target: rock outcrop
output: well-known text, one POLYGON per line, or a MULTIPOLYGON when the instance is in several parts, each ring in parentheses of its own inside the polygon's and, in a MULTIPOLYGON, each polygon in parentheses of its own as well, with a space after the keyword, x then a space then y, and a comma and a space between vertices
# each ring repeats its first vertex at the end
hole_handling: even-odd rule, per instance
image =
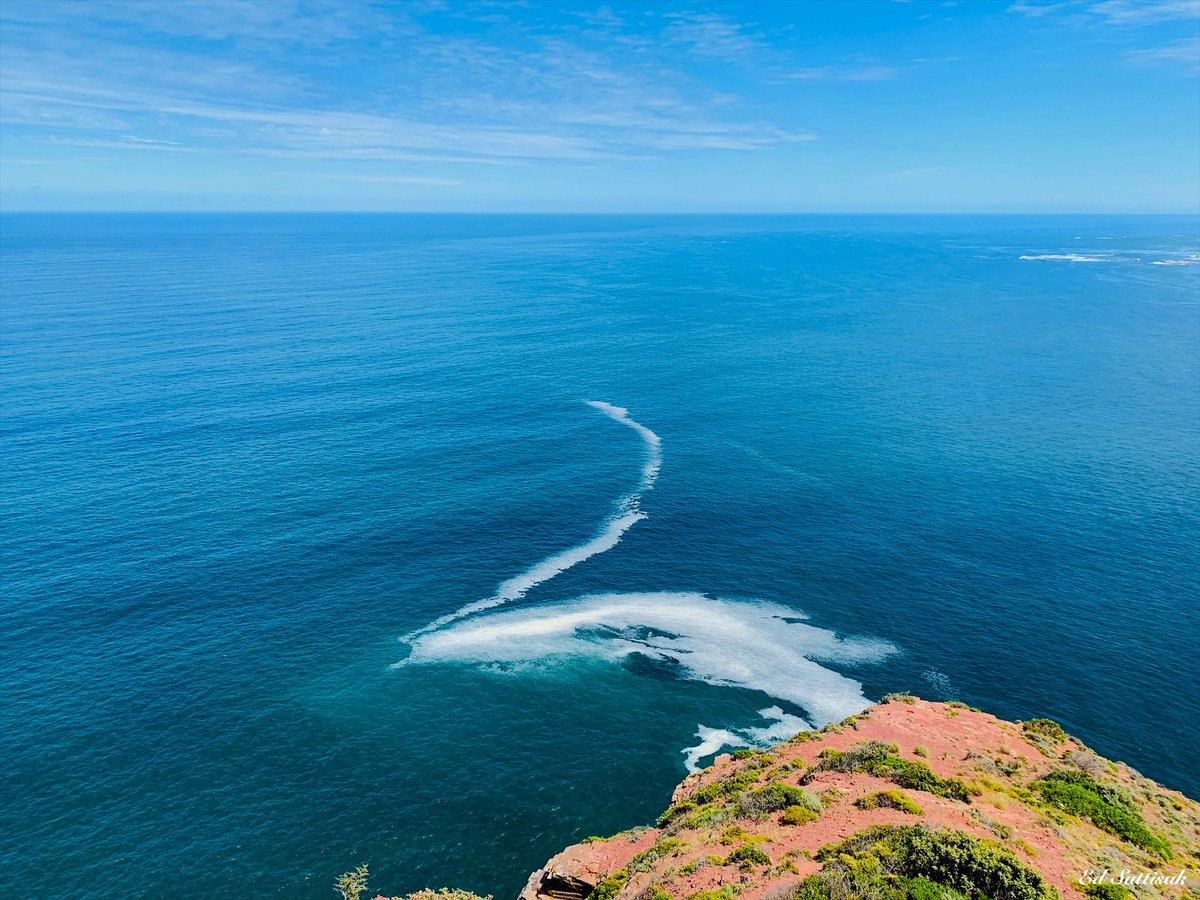
POLYGON ((1015 724, 958 704, 934 703, 899 694, 855 717, 764 750, 718 756, 711 767, 682 781, 656 825, 568 847, 531 876, 520 900, 788 900, 840 900, 844 898, 1042 900, 1051 898, 1200 897, 1200 804, 1164 788, 1122 764, 1102 759, 1047 719, 1015 724))

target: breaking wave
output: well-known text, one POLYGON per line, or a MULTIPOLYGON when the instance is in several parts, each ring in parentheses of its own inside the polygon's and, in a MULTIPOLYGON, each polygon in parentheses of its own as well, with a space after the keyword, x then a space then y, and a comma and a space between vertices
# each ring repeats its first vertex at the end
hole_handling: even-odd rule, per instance
POLYGON ((495 595, 466 605, 405 636, 403 640, 408 641, 464 618, 523 598, 528 591, 591 557, 613 548, 628 529, 647 516, 641 509, 641 494, 652 488, 661 468, 661 439, 653 431, 630 417, 627 409, 601 401, 586 401, 588 405, 617 422, 631 428, 641 436, 646 448, 646 457, 638 490, 619 499, 614 513, 604 522, 596 535, 583 543, 569 548, 544 559, 533 566, 500 584, 495 595))

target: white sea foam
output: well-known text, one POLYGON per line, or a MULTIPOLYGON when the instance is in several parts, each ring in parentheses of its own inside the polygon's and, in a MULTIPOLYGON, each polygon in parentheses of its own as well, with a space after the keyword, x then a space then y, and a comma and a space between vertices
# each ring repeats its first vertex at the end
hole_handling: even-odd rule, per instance
POLYGON ((922 677, 932 690, 931 699, 952 700, 956 698, 957 693, 949 677, 939 670, 931 668, 922 673, 922 677))
POLYGON ((698 744, 682 749, 685 765, 690 772, 700 771, 702 759, 716 754, 725 748, 763 746, 786 739, 803 730, 812 728, 807 721, 799 717, 785 712, 776 705, 759 711, 759 715, 774 723, 768 726, 733 729, 718 729, 700 725, 695 735, 701 740, 698 744))
MULTIPOLYGON (((796 610, 770 603, 713 599, 697 593, 666 592, 589 595, 563 604, 514 609, 467 619, 414 638, 411 655, 397 666, 443 663, 471 664, 485 667, 498 663, 544 663, 571 657, 590 657, 619 662, 636 653, 673 666, 679 677, 758 691, 801 707, 815 724, 838 720, 862 710, 870 704, 856 681, 824 666, 819 662, 865 663, 877 661, 896 651, 890 643, 866 639, 842 639, 830 631, 807 624, 796 610)), ((702 744, 731 737, 744 743, 750 732, 719 734, 713 728, 701 733, 702 744)), ((783 720, 793 732, 807 726, 803 719, 783 720)), ((705 752, 684 751, 698 760, 705 752)))
POLYGON ((661 438, 648 428, 630 417, 627 409, 600 401, 586 401, 588 405, 600 411, 616 421, 633 429, 642 437, 647 449, 647 459, 642 471, 641 492, 645 492, 652 487, 661 467, 661 438))
POLYGON ((1153 261, 1153 265, 1170 266, 1193 266, 1200 265, 1200 256, 1193 256, 1177 259, 1161 259, 1153 261))
POLYGON ((1110 258, 1105 257, 1072 253, 1065 254, 1053 254, 1021 255, 1018 259, 1025 260, 1051 260, 1077 262, 1101 262, 1110 261, 1110 258))
POLYGON ((586 401, 587 405, 637 432, 643 440, 646 448, 646 457, 638 490, 619 499, 614 514, 602 524, 597 534, 589 540, 553 555, 500 584, 495 595, 466 605, 405 636, 402 640, 409 641, 461 619, 523 598, 528 591, 589 558, 614 548, 628 529, 647 516, 641 509, 641 494, 652 488, 661 468, 661 439, 653 431, 630 417, 627 409, 601 401, 586 401))

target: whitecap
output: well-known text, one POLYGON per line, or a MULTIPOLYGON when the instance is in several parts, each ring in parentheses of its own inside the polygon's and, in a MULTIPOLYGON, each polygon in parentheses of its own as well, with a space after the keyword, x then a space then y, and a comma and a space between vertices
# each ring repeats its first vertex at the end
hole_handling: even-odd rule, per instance
POLYGON ((1065 254, 1051 254, 1021 255, 1018 259, 1025 260, 1048 260, 1078 262, 1105 262, 1111 259, 1107 257, 1070 253, 1065 254))

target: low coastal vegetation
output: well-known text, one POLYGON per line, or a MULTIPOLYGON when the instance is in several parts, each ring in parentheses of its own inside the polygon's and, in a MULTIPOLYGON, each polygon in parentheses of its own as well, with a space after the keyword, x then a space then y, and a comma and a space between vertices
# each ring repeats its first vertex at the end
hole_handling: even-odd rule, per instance
POLYGON ((958 780, 939 778, 926 764, 898 757, 899 749, 896 744, 873 740, 859 743, 845 751, 827 749, 821 752, 818 763, 801 779, 804 784, 819 772, 865 773, 890 780, 902 787, 968 803, 970 802, 970 793, 965 785, 958 780))
POLYGON ((980 896, 996 900, 1057 900, 1060 894, 1037 873, 999 845, 950 828, 933 830, 920 826, 877 826, 860 831, 846 840, 823 848, 816 857, 825 864, 821 872, 804 879, 785 900, 969 900, 980 896))
POLYGON ((1025 737, 1044 754, 1050 756, 1055 755, 1057 746, 1067 740, 1067 735, 1059 723, 1052 719, 1046 718, 1036 718, 1022 723, 1022 729, 1025 737))
POLYGON ((1171 850, 1168 844, 1148 829, 1132 800, 1115 787, 1099 783, 1082 770, 1054 770, 1034 784, 1034 788, 1046 802, 1066 812, 1089 820, 1099 828, 1166 859, 1171 858, 1171 850))
POLYGON ((912 815, 923 815, 922 810, 918 804, 901 791, 893 789, 872 792, 858 799, 854 805, 861 809, 869 810, 873 809, 886 808, 896 809, 912 815))
POLYGON ((587 897, 586 900, 614 900, 625 886, 629 878, 629 872, 624 868, 607 876, 601 880, 587 897))
MULTIPOLYGON (((344 873, 335 880, 334 891, 344 900, 360 900, 361 895, 367 891, 368 879, 368 866, 363 864, 348 872, 344 873)), ((385 900, 493 900, 491 895, 483 897, 472 892, 442 888, 438 890, 426 889, 408 894, 402 898, 385 898, 385 900)))

